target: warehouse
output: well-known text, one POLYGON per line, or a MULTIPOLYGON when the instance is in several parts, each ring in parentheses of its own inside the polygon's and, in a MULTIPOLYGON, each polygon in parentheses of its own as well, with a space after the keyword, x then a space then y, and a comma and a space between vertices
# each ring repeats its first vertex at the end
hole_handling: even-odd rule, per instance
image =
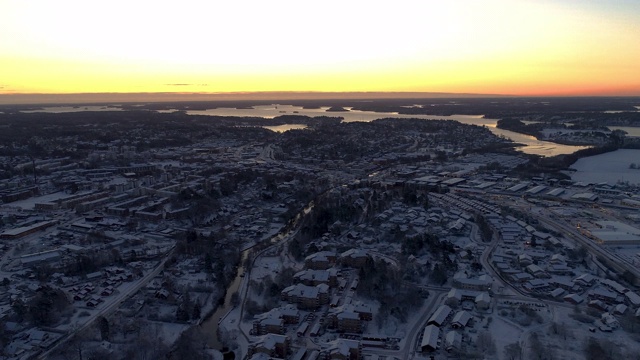
POLYGON ((617 221, 601 221, 594 223, 601 229, 593 230, 591 231, 591 235, 597 243, 605 245, 635 245, 640 244, 640 229, 634 227, 617 221))

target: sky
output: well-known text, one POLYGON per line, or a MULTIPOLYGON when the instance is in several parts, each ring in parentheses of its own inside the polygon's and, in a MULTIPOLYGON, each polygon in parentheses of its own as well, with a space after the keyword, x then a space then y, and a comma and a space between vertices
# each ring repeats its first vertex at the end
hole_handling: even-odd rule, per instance
POLYGON ((640 0, 532 0, 378 1, 340 0, 306 1, 270 0, 150 1, 0 0, 0 94, 35 93, 211 93, 288 91, 307 92, 438 92, 523 95, 619 95, 640 96, 640 0))

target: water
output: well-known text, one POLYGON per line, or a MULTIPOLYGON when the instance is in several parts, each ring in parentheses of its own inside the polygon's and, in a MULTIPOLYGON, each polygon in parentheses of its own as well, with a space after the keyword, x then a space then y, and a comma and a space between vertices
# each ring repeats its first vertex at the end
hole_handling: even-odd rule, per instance
POLYGON ((32 110, 24 110, 20 112, 27 113, 37 113, 41 112, 54 113, 77 112, 90 111, 123 111, 123 109, 118 106, 111 105, 107 106, 63 106, 43 107, 42 109, 32 110))
POLYGON ((636 127, 616 126, 608 126, 609 129, 613 131, 616 130, 622 130, 626 132, 628 137, 640 137, 640 127, 636 127))
MULTIPOLYGON (((552 156, 562 154, 569 154, 587 147, 583 146, 573 146, 538 140, 533 137, 502 129, 496 127, 497 119, 484 118, 483 115, 453 115, 449 116, 435 115, 409 115, 390 112, 378 112, 353 110, 347 107, 349 111, 333 112, 327 112, 328 107, 322 107, 314 109, 305 109, 299 106, 274 104, 257 106, 248 109, 226 108, 221 108, 202 110, 186 110, 187 114, 194 115, 253 117, 272 118, 283 115, 301 115, 313 117, 322 116, 342 117, 345 122, 351 122, 362 121, 367 122, 382 118, 412 118, 442 120, 454 120, 466 124, 486 126, 496 135, 501 135, 523 145, 517 149, 524 153, 545 156, 552 156)), ((123 110, 117 107, 92 106, 78 107, 68 107, 59 106, 40 109, 28 112, 112 111, 123 110)), ((276 132, 290 130, 286 127, 298 129, 305 128, 300 124, 287 124, 289 125, 271 126, 266 127, 276 132)), ((165 113, 170 113, 178 110, 172 109, 159 111, 165 113)))
MULTIPOLYGON (((204 333, 207 334, 207 342, 210 347, 220 350, 223 348, 223 344, 219 341, 217 331, 219 322, 227 313, 233 309, 231 302, 231 298, 238 290, 244 276, 244 268, 239 265, 236 275, 234 279, 227 289, 227 290, 223 304, 217 307, 216 311, 208 318, 202 322, 201 327, 204 333)), ((241 254, 241 259, 240 264, 244 264, 245 260, 252 249, 246 249, 241 254)))
MULTIPOLYGON (((396 118, 414 118, 440 120, 454 120, 466 124, 488 127, 494 134, 503 136, 523 145, 517 149, 524 153, 545 156, 552 156, 562 154, 569 154, 588 147, 584 146, 563 145, 550 142, 537 140, 535 137, 497 128, 497 119, 484 118, 483 115, 454 115, 450 116, 434 115, 408 115, 404 114, 354 110, 346 108, 351 111, 335 112, 327 112, 328 107, 321 107, 317 109, 304 109, 298 106, 273 104, 273 105, 256 106, 251 109, 222 108, 203 110, 188 110, 187 114, 195 115, 226 116, 258 117, 273 118, 282 115, 289 115, 294 114, 310 116, 331 116, 344 118, 343 122, 352 122, 361 121, 368 122, 378 119, 391 117, 396 118)), ((167 110, 171 112, 176 110, 167 110)))
POLYGON ((290 130, 299 129, 303 129, 307 127, 306 125, 300 124, 283 124, 285 125, 271 126, 263 126, 263 128, 271 130, 275 132, 281 133, 290 130))
MULTIPOLYGON (((241 285, 245 277, 245 269, 241 266, 239 266, 234 279, 227 289, 224 301, 224 304, 220 305, 212 315, 204 321, 200 325, 204 333, 207 334, 207 344, 212 348, 220 350, 226 345, 221 343, 218 337, 218 331, 220 320, 234 308, 231 303, 231 297, 238 291, 242 291, 241 285)), ((274 245, 279 243, 290 237, 295 233, 296 227, 303 214, 308 214, 314 208, 315 204, 312 200, 305 208, 296 215, 292 221, 279 232, 268 240, 268 243, 274 245)), ((254 251, 254 245, 242 251, 240 264, 243 266, 250 253, 254 251)), ((249 281, 248 276, 245 280, 249 281)), ((252 262, 249 266, 253 266, 252 262)), ((241 300, 244 297, 240 296, 241 300)))

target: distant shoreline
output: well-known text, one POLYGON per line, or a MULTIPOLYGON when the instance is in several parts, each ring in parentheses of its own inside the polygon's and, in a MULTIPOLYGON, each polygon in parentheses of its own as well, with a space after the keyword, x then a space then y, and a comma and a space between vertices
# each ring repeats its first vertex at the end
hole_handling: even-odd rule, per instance
POLYGON ((511 95, 460 93, 430 92, 230 92, 228 93, 81 93, 59 94, 28 94, 24 93, 10 94, 0 94, 0 105, 57 104, 104 104, 118 102, 158 102, 219 101, 247 101, 264 100, 268 101, 291 100, 338 100, 342 99, 349 100, 411 99, 446 98, 481 98, 514 97, 511 95))

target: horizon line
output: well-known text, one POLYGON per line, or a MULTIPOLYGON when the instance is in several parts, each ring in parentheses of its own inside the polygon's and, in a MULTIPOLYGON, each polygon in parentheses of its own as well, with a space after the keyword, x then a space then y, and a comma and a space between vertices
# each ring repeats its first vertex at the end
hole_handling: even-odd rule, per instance
POLYGON ((245 91, 241 92, 100 92, 78 93, 6 93, 0 94, 0 105, 29 105, 52 104, 75 104, 123 102, 161 102, 228 101, 252 101, 301 100, 355 100, 418 99, 457 98, 590 98, 596 97, 605 98, 640 98, 638 95, 546 95, 542 94, 538 95, 491 94, 475 93, 429 92, 405 91, 265 91, 245 91))

